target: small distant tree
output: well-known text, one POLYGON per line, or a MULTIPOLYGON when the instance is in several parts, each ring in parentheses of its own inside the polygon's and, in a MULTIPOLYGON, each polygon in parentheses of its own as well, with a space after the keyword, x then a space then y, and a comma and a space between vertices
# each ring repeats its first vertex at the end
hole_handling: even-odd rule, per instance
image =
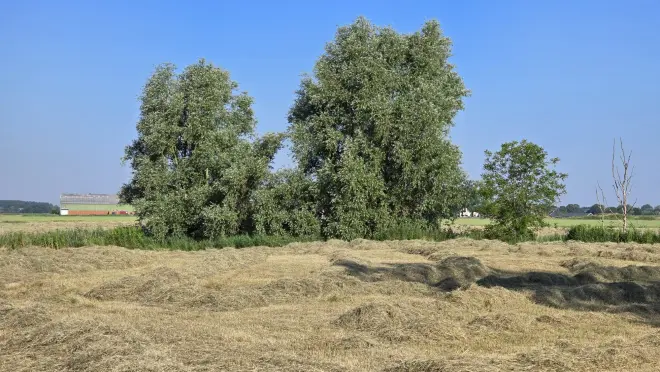
POLYGON ((575 213, 580 212, 580 205, 576 204, 568 204, 566 207, 567 212, 570 213, 575 213))
POLYGON ((659 205, 655 207, 654 210, 654 211, 656 215, 660 215, 660 205, 659 205))
POLYGON ((632 205, 628 204, 627 206, 619 205, 616 208, 616 213, 621 214, 623 214, 625 209, 630 215, 634 207, 632 205))
POLYGON ((547 211, 565 192, 564 180, 568 177, 565 173, 560 173, 553 169, 560 160, 556 158, 548 158, 547 152, 539 145, 523 140, 504 143, 499 151, 494 153, 486 150, 485 172, 483 176, 485 197, 493 200, 487 207, 494 221, 487 229, 487 234, 495 238, 510 240, 520 240, 534 237, 533 229, 545 226, 544 219, 547 215, 547 211))
POLYGON ((606 208, 603 204, 594 204, 589 208, 588 213, 590 213, 594 215, 599 215, 605 212, 606 208))
POLYGON ((650 205, 650 204, 646 204, 640 207, 641 210, 643 215, 652 215, 654 212, 653 206, 650 205))

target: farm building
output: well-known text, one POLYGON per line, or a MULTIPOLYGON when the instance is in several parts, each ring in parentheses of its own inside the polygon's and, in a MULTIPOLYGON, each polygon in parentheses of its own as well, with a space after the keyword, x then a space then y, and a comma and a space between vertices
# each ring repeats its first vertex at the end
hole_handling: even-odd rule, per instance
POLYGON ((126 215, 133 214, 133 208, 129 205, 125 205, 119 204, 119 199, 117 195, 107 194, 72 194, 69 193, 60 195, 60 215, 126 215))

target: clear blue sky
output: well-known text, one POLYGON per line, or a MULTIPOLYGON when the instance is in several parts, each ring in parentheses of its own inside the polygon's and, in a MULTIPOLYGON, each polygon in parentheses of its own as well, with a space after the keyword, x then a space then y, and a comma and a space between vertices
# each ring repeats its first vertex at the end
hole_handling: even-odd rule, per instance
MULTIPOLYGON (((599 180, 606 190, 611 190, 610 165, 612 139, 621 135, 632 152, 637 174, 633 194, 642 203, 660 204, 660 0, 458 1, 365 2, 353 1, 312 2, 138 1, 55 1, 4 0, 0 6, 0 198, 57 202, 60 192, 113 193, 130 177, 129 168, 119 166, 124 146, 134 138, 139 105, 136 97, 156 64, 169 61, 183 67, 202 57, 230 71, 233 79, 256 100, 255 108, 260 132, 285 130, 286 116, 302 73, 311 71, 326 42, 332 40, 337 26, 348 24, 362 14, 378 25, 389 25, 401 32, 417 31, 426 19, 437 19, 454 44, 453 61, 472 93, 451 134, 463 150, 465 168, 473 178, 480 176, 485 149, 497 149, 502 142, 526 138, 545 147, 550 155, 562 158, 560 169, 568 173, 568 195, 561 201, 590 205, 595 202, 594 184, 599 180)), ((286 152, 277 156, 277 167, 290 163, 286 152)), ((616 204, 610 192, 609 204, 616 204)))

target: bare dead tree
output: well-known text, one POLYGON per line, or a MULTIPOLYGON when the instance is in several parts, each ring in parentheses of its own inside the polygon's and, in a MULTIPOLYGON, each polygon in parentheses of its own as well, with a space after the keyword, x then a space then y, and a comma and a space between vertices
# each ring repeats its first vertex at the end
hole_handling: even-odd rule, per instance
POLYGON ((621 137, 620 139, 620 151, 619 158, 623 171, 623 175, 621 172, 615 161, 616 157, 616 140, 613 144, 612 161, 612 175, 614 183, 613 187, 618 201, 622 208, 622 229, 625 234, 628 228, 628 202, 630 194, 632 176, 633 178, 634 166, 631 168, 630 161, 632 151, 626 154, 621 137))

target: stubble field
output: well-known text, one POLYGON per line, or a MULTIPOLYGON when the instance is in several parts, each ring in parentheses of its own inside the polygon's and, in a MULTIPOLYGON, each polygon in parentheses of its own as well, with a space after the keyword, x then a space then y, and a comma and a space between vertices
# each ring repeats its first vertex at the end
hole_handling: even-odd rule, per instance
POLYGON ((114 247, 0 249, 0 371, 468 371, 658 371, 660 367, 660 245, 557 243, 508 245, 500 242, 462 239, 438 243, 418 241, 395 242, 341 241, 293 244, 283 248, 262 247, 191 252, 130 250, 114 247))
POLYGON ((136 224, 136 218, 132 216, 70 216, 48 215, 12 215, 0 214, 0 234, 19 231, 30 232, 43 232, 61 229, 83 228, 87 229, 108 228, 131 225, 136 224))

